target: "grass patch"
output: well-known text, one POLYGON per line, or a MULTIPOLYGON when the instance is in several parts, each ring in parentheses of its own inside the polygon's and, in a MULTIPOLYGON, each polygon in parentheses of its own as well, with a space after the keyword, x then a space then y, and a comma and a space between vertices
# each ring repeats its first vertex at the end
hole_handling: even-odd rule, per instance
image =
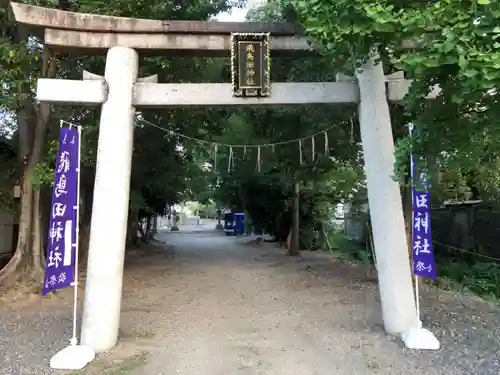
POLYGON ((458 260, 452 260, 445 258, 437 258, 438 275, 442 281, 438 280, 437 285, 444 289, 455 289, 454 283, 470 291, 475 294, 488 299, 496 299, 500 298, 500 265, 492 262, 476 262, 472 263, 458 260))
POLYGON ((370 250, 369 250, 359 242, 349 238, 345 236, 342 232, 337 231, 333 231, 328 234, 328 240, 330 247, 330 251, 338 253, 339 257, 344 260, 353 261, 357 263, 361 263, 365 264, 372 263, 373 265, 373 256, 370 250))
POLYGON ((95 374, 104 375, 131 375, 133 371, 143 366, 147 361, 147 353, 142 353, 133 356, 129 358, 123 360, 118 364, 103 366, 105 367, 99 369, 91 365, 84 369, 77 371, 69 373, 69 375, 91 375, 95 374))
MULTIPOLYGON (((479 296, 486 299, 500 299, 500 264, 493 262, 484 262, 469 258, 465 259, 461 259, 455 254, 453 258, 446 256, 436 256, 436 260, 438 271, 438 280, 434 283, 440 288, 446 290, 455 290, 466 289, 479 296)), ((328 234, 328 239, 330 246, 330 251, 337 253, 342 259, 365 264, 373 264, 373 255, 371 250, 359 242, 345 237, 343 232, 333 231, 328 234)))
POLYGON ((132 357, 124 361, 114 368, 109 369, 108 371, 104 371, 104 375, 128 375, 132 374, 132 371, 141 367, 146 363, 146 354, 141 354, 132 357))

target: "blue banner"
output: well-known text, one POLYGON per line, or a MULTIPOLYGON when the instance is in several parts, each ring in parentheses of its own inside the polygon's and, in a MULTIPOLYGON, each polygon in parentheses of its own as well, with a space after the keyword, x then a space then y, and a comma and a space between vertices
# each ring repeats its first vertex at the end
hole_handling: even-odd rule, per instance
POLYGON ((54 182, 52 195, 51 214, 49 223, 48 240, 46 254, 46 265, 42 292, 42 296, 52 291, 69 287, 74 282, 76 248, 78 239, 77 235, 78 215, 79 163, 80 141, 80 132, 78 128, 72 126, 71 128, 60 128, 59 143, 54 175, 54 182))
POLYGON ((431 223, 431 215, 430 193, 428 190, 428 182, 425 172, 421 167, 423 159, 417 159, 418 165, 416 165, 414 156, 412 154, 411 159, 412 202, 412 245, 413 271, 416 276, 437 279, 437 273, 432 240, 431 223))

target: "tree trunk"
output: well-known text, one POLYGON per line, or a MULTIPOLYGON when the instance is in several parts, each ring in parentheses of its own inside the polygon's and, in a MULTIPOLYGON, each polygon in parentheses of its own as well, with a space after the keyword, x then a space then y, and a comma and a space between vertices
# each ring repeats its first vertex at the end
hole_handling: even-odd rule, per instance
POLYGON ((135 220, 133 221, 132 222, 132 235, 131 240, 132 246, 136 247, 140 246, 140 243, 138 235, 138 222, 139 221, 135 220))
POLYGON ((157 234, 158 232, 158 217, 155 213, 152 217, 152 232, 151 230, 152 236, 153 236, 157 234))
POLYGON ((128 248, 132 246, 132 232, 133 230, 132 225, 132 221, 130 217, 130 211, 127 223, 127 227, 126 242, 126 248, 128 248))
POLYGON ((299 255, 300 251, 299 246, 299 226, 300 212, 299 208, 300 188, 299 183, 295 182, 294 186, 293 199, 293 211, 292 224, 290 244, 288 254, 291 256, 295 256, 299 255))
POLYGON ((81 222, 79 226, 79 246, 78 250, 79 252, 78 256, 79 264, 79 268, 82 269, 87 263, 90 235, 90 222, 81 222))
POLYGON ((142 219, 141 219, 137 221, 137 226, 138 230, 141 235, 142 241, 146 243, 147 243, 146 235, 144 229, 142 219))
POLYGON ((137 231, 138 231, 137 224, 137 220, 136 218, 132 218, 130 217, 128 221, 127 232, 126 247, 135 247, 139 246, 139 243, 137 231))
POLYGON ((148 214, 146 218, 146 227, 144 235, 145 241, 147 243, 149 243, 152 237, 152 215, 150 214, 148 214))
POLYGON ((92 212, 93 194, 93 183, 88 183, 89 180, 93 182, 94 174, 92 173, 81 173, 80 178, 81 179, 80 186, 80 196, 81 200, 80 205, 79 230, 79 266, 82 270, 86 264, 88 256, 92 212), (87 183, 83 183, 86 179, 87 183))
MULTIPOLYGON (((16 250, 11 260, 0 272, 0 284, 5 288, 9 288, 22 278, 26 284, 41 286, 43 279, 43 266, 44 258, 42 250, 42 230, 38 219, 40 215, 39 205, 40 205, 39 190, 32 185, 31 178, 37 164, 42 159, 50 114, 50 104, 41 103, 37 112, 30 98, 20 100, 17 113, 19 133, 19 155, 23 168, 21 183, 21 198, 19 221, 19 232, 16 250)), ((42 60, 42 77, 53 77, 55 73, 56 63, 52 62, 49 50, 45 47, 42 60)), ((19 94, 24 97, 29 89, 25 84, 19 94)))
POLYGON ((135 247, 140 246, 140 243, 138 235, 138 231, 141 226, 138 217, 138 213, 135 209, 130 209, 128 219, 127 235, 126 246, 129 247, 135 247))
POLYGON ((36 279, 42 279, 45 265, 44 246, 43 234, 42 227, 43 220, 42 216, 40 196, 41 196, 41 192, 39 188, 34 188, 33 193, 33 212, 32 233, 33 259, 39 261, 39 268, 35 262, 34 275, 36 279))
POLYGON ((19 222, 19 232, 16 250, 13 256, 9 262, 0 272, 0 281, 4 287, 10 287, 18 281, 22 275, 18 271, 25 269, 29 269, 30 258, 31 254, 29 252, 31 236, 32 211, 33 189, 28 176, 23 176, 23 182, 21 186, 21 200, 19 222))

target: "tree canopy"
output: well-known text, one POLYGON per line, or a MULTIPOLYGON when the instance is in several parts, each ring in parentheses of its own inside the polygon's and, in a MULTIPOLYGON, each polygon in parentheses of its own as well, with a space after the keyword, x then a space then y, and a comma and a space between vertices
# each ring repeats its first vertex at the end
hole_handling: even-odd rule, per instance
MULTIPOLYGON (((437 180, 439 173, 453 176, 459 185, 471 186, 486 193, 481 195, 483 199, 496 198, 500 175, 496 174, 498 162, 499 133, 496 121, 500 103, 498 96, 500 49, 498 20, 500 16, 500 4, 496 1, 483 0, 455 1, 450 0, 432 1, 392 1, 374 2, 366 0, 345 1, 301 0, 281 0, 278 4, 302 24, 316 47, 346 73, 351 73, 363 63, 375 49, 383 61, 386 72, 403 71, 406 77, 414 80, 409 93, 404 99, 402 110, 393 110, 393 121, 398 125, 412 122, 418 126, 419 132, 411 142, 413 150, 433 160, 438 167, 434 168, 435 188, 439 187, 437 180), (439 85, 441 93, 437 100, 431 101, 425 100, 426 95, 435 85, 439 85)), ((398 174, 406 174, 410 142, 407 136, 397 138, 398 174)))
MULTIPOLYGON (((0 282, 8 286, 21 277, 39 281, 44 261, 45 228, 48 223, 48 200, 40 200, 40 195, 46 195, 51 186, 59 125, 60 120, 83 125, 81 185, 83 204, 81 225, 83 242, 87 239, 92 205, 92 194, 99 123, 99 110, 72 106, 53 106, 37 103, 34 95, 37 79, 41 77, 80 79, 83 70, 103 75, 105 58, 93 56, 54 55, 35 36, 19 34, 8 5, 0 8, 0 90, 0 135, 8 136, 18 160, 9 159, 10 179, 2 184, 2 202, 14 202, 12 197, 13 185, 16 181, 21 185, 21 203, 16 209, 21 217, 16 253, 9 263, 0 273, 0 282), (41 224, 36 218, 41 215, 44 219, 41 224)), ((135 133, 135 144, 131 182, 130 233, 136 234, 136 221, 145 215, 162 214, 166 206, 184 200, 187 191, 201 187, 197 179, 201 170, 180 140, 154 128, 138 124, 135 133)), ((182 6, 176 2, 150 1, 133 2, 127 1, 109 2, 87 1, 25 1, 25 3, 74 11, 143 18, 199 20, 207 20, 235 6, 243 6, 245 2, 229 0, 207 1, 201 0, 182 6)), ((225 63, 219 59, 199 58, 146 58, 141 61, 140 74, 159 74, 161 81, 220 81, 227 71, 225 63)), ((142 111, 139 116, 164 128, 195 136, 217 132, 217 124, 227 113, 211 110, 142 111)))
MULTIPOLYGON (((409 93, 401 103, 390 105, 397 150, 395 173, 403 182, 408 178, 408 155, 411 151, 426 156, 432 171, 434 196, 439 200, 477 196, 484 200, 497 200, 500 133, 495 121, 499 110, 500 52, 500 3, 491 0, 441 1, 384 1, 376 3, 366 0, 279 0, 249 11, 247 20, 273 22, 286 20, 301 23, 320 57, 273 57, 271 74, 274 82, 300 81, 305 82, 334 81, 336 73, 352 73, 376 50, 388 74, 397 71, 414 80, 409 93), (425 100, 427 94, 437 84, 442 91, 436 100, 425 100), (406 126, 413 122, 420 130, 410 142, 406 126)), ((280 219, 291 207, 299 187, 301 247, 314 247, 314 234, 331 216, 336 203, 366 201, 362 154, 355 105, 318 106, 271 108, 191 108, 142 110, 137 116, 130 199, 129 243, 137 242, 137 222, 164 212, 166 207, 181 201, 217 202, 218 206, 246 211, 256 229, 277 235, 280 219), (227 147, 228 143, 250 147, 227 147)), ((99 109, 37 103, 34 96, 36 80, 41 77, 80 79, 83 70, 103 75, 105 62, 98 56, 55 55, 34 36, 20 35, 8 7, 0 7, 0 146, 0 166, 9 172, 0 179, 0 205, 19 211, 20 223, 17 251, 7 267, 0 271, 0 283, 10 285, 21 277, 39 281, 44 259, 45 233, 49 212, 47 195, 52 182, 57 133, 60 119, 83 125, 82 164, 82 242, 88 240, 99 123, 99 109), (14 183, 21 185, 21 202, 16 204, 12 196, 14 183)), ((162 19, 207 20, 245 2, 233 0, 199 0, 192 2, 146 0, 105 2, 92 0, 60 1, 26 1, 26 3, 68 10, 131 17, 162 19)), ((158 74, 160 82, 229 82, 230 59, 195 57, 141 57, 140 76, 158 74)))

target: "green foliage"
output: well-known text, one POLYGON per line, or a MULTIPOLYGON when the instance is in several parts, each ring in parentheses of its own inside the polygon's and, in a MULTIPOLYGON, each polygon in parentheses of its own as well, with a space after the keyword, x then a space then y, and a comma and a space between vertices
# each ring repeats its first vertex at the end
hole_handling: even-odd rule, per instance
POLYGON ((129 208, 130 212, 135 213, 137 216, 140 210, 148 210, 149 208, 146 203, 142 194, 139 192, 135 190, 131 190, 129 208))
POLYGON ((202 204, 200 208, 199 209, 199 213, 200 217, 205 218, 216 218, 217 216, 217 208, 214 202, 207 202, 206 204, 202 204))
POLYGON ((5 210, 12 210, 14 205, 14 198, 13 193, 15 182, 15 177, 17 156, 8 139, 4 139, 0 136, 0 211, 5 210))
MULTIPOLYGON (((187 151, 182 142, 157 129, 141 125, 136 126, 134 155, 131 182, 131 201, 134 212, 163 212, 166 203, 172 204, 194 195, 204 193, 206 189, 207 172, 201 173, 200 163, 187 151)), ((40 41, 35 38, 20 40, 12 21, 12 15, 7 7, 0 9, 0 28, 2 35, 0 42, 0 76, 2 94, 0 100, 0 119, 15 119, 15 115, 24 104, 24 98, 33 104, 34 87, 41 71, 40 41)), ((64 9, 68 6, 74 11, 141 18, 196 20, 206 20, 235 6, 242 7, 245 2, 237 0, 199 1, 181 7, 174 1, 143 0, 138 2, 122 1, 115 2, 95 1, 66 2, 46 0, 24 2, 41 6, 64 9)), ((54 160, 57 149, 58 118, 83 125, 82 142, 82 168, 81 172, 82 188, 90 190, 93 184, 99 126, 99 111, 94 109, 80 109, 62 105, 54 108, 43 159, 36 167, 30 177, 35 186, 52 185, 54 160)), ((141 75, 158 74, 161 82, 195 81, 220 82, 222 75, 226 74, 224 62, 219 59, 203 58, 176 58, 170 59, 152 57, 141 60, 141 75)), ((160 110, 143 112, 141 116, 162 127, 193 136, 212 132, 214 125, 227 114, 203 109, 195 110, 178 109, 165 112, 160 110)), ((57 77, 69 79, 81 79, 81 70, 85 70, 100 74, 104 71, 104 58, 96 56, 81 56, 61 55, 58 62, 57 77)), ((0 134, 13 132, 17 138, 19 134, 15 121, 0 121, 0 134)))
MULTIPOLYGON (((220 135, 214 141, 231 144, 267 144, 304 138, 299 145, 298 141, 272 146, 233 149, 232 170, 228 170, 230 150, 226 147, 219 147, 217 161, 217 181, 214 196, 216 200, 234 209, 247 211, 254 226, 258 232, 262 230, 272 234, 277 234, 280 219, 289 205, 294 183, 299 182, 301 188, 300 203, 300 229, 301 247, 310 248, 315 246, 322 221, 331 215, 331 207, 337 202, 363 195, 362 171, 359 166, 360 153, 359 134, 353 125, 355 121, 354 106, 311 106, 304 107, 289 107, 269 109, 243 109, 235 111, 222 123, 220 135), (328 129, 328 147, 325 155, 325 135, 320 131, 328 129), (313 138, 309 135, 321 132, 313 138), (260 159, 260 167, 256 166, 260 159)), ((335 75, 329 58, 282 58, 273 58, 272 75, 274 81, 296 81, 309 82, 333 80, 335 75)), ((286 19, 282 9, 275 3, 269 3, 265 6, 251 10, 247 16, 248 20, 270 22, 286 19)))
POLYGON ((352 261, 359 262, 366 264, 373 263, 373 256, 371 251, 367 250, 366 246, 355 240, 349 238, 344 235, 343 232, 335 229, 327 231, 326 235, 328 236, 328 241, 330 245, 330 251, 337 253, 341 259, 352 261))
POLYGON ((33 185, 37 187, 46 186, 52 186, 54 179, 54 171, 56 159, 58 144, 59 143, 55 140, 48 142, 47 151, 43 160, 37 164, 31 176, 31 181, 33 185))
POLYGON ((440 277, 446 278, 444 282, 437 281, 439 286, 451 288, 445 284, 448 279, 466 288, 472 292, 483 297, 490 298, 500 298, 500 265, 495 263, 477 262, 470 263, 462 261, 448 261, 438 264, 440 277))
MULTIPOLYGON (((353 73, 375 50, 384 63, 387 73, 400 70, 415 81, 404 101, 405 111, 392 116, 396 125, 412 122, 421 130, 411 141, 402 139, 398 140, 396 173, 403 181, 410 150, 433 159, 435 180, 439 171, 447 171, 459 176, 463 173, 476 176, 473 186, 487 195, 495 193, 500 185, 500 175, 497 168, 500 133, 496 124, 500 107, 498 88, 500 81, 500 27, 500 3, 496 1, 469 0, 465 1, 442 0, 433 2, 390 0, 375 2, 367 0, 279 0, 279 4, 286 9, 292 20, 296 19, 303 25, 313 44, 320 52, 331 57, 336 67, 347 73, 353 73), (437 100, 430 102, 424 98, 434 85, 441 87, 441 94, 437 100)), ((399 139, 408 135, 395 132, 399 139)))
POLYGON ((143 0, 139 1, 119 0, 111 2, 103 0, 80 0, 77 7, 73 7, 73 10, 86 13, 93 13, 116 16, 151 19, 172 20, 207 20, 218 14, 229 10, 234 7, 242 8, 246 2, 241 0, 219 0, 215 1, 209 0, 200 0, 192 2, 180 4, 176 1, 143 0))
MULTIPOLYGON (((500 298, 500 264, 496 263, 478 261, 477 257, 467 259, 454 253, 453 257, 445 256, 438 256, 436 259, 439 279, 435 282, 440 288, 448 290, 460 288, 465 288, 478 295, 485 298, 497 299, 500 298)), ((327 233, 331 251, 336 253, 341 259, 368 264, 373 264, 373 252, 360 242, 345 237, 343 233, 337 230, 332 230, 327 233)))
MULTIPOLYGON (((301 185, 301 228, 315 227, 315 223, 328 216, 331 204, 363 194, 364 189, 360 181, 362 170, 351 161, 358 153, 358 145, 351 140, 348 132, 329 131, 329 146, 326 157, 324 151, 324 135, 308 138, 300 143, 297 141, 282 145, 260 147, 260 158, 258 148, 234 149, 232 158, 233 170, 226 170, 229 163, 228 155, 230 151, 226 148, 218 147, 217 170, 219 183, 215 193, 216 199, 231 207, 248 211, 255 226, 270 233, 275 233, 278 219, 285 209, 287 200, 291 198, 292 187, 295 181, 299 181, 301 185), (302 163, 300 159, 299 146, 302 146, 302 163), (261 163, 260 168, 256 167, 259 159, 261 163)), ((332 112, 332 108, 311 107, 303 108, 271 110, 253 110, 241 111, 229 118, 225 125, 221 142, 235 144, 248 144, 248 139, 257 144, 265 144, 304 137, 319 129, 331 128, 331 118, 326 114, 332 112)), ((339 116, 339 129, 347 125, 349 120, 339 116)))

